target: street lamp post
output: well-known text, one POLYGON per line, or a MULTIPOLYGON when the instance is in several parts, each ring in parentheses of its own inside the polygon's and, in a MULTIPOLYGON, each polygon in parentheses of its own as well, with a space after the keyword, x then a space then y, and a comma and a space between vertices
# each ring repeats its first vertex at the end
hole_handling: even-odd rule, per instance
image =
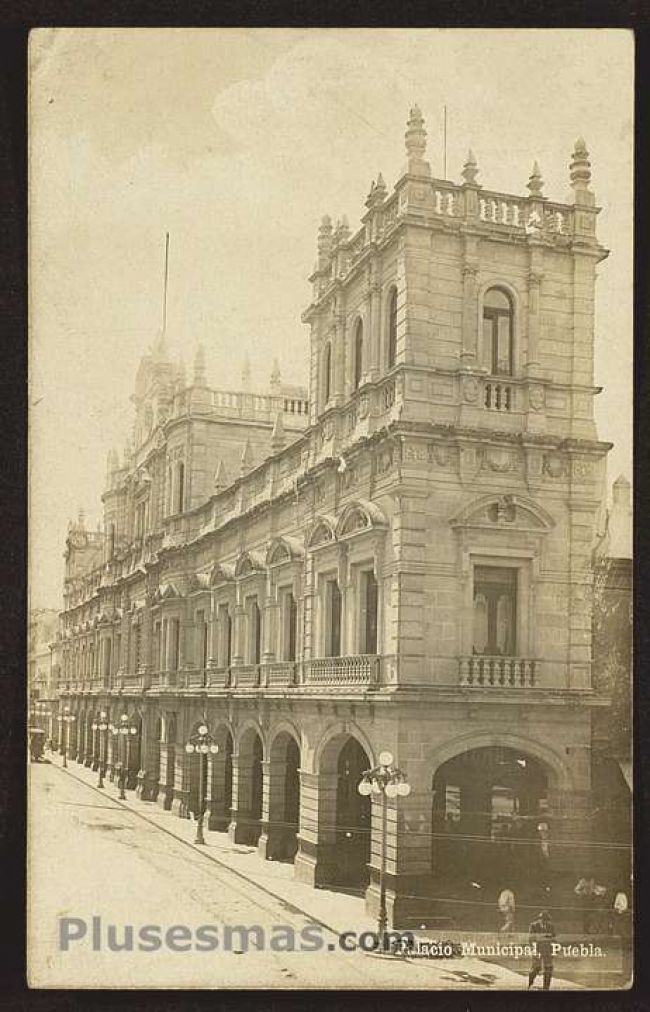
POLYGON ((67 758, 69 746, 69 739, 70 725, 76 720, 76 716, 70 712, 70 707, 66 706, 64 709, 63 715, 58 718, 60 723, 62 723, 64 748, 63 755, 63 768, 67 768, 67 758))
POLYGON ((195 844, 205 844, 203 828, 205 808, 205 801, 207 770, 207 760, 208 754, 216 755, 219 749, 205 724, 200 724, 195 734, 191 736, 185 747, 187 755, 198 754, 199 762, 199 793, 197 819, 197 828, 195 844))
POLYGON ((129 723, 129 718, 127 714, 121 714, 119 725, 109 725, 109 729, 114 737, 122 743, 119 775, 118 779, 119 795, 119 800, 126 800, 125 787, 127 772, 127 764, 129 736, 137 734, 137 728, 129 723))
POLYGON ((358 785, 358 791, 362 796, 381 795, 382 801, 380 869, 380 897, 378 921, 378 931, 380 938, 384 940, 387 927, 386 892, 387 816, 387 798, 406 797, 411 793, 411 787, 403 771, 393 765, 393 754, 386 750, 379 753, 379 765, 363 773, 362 779, 358 785))
POLYGON ((92 723, 92 728, 93 732, 98 732, 99 737, 98 762, 99 776, 97 786, 100 790, 104 788, 104 778, 106 755, 106 732, 108 731, 107 716, 106 711, 101 711, 98 716, 98 719, 92 723))

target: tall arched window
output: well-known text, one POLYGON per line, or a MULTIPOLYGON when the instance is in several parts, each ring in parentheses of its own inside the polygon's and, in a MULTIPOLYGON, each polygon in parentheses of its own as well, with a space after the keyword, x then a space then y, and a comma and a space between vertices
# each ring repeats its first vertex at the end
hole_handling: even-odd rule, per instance
POLYGON ((361 320, 358 320, 355 330, 354 345, 354 366, 353 387, 355 390, 359 388, 361 382, 363 367, 363 324, 361 320))
POLYGON ((323 361, 323 392, 324 406, 328 403, 331 394, 332 366, 332 354, 331 343, 328 342, 326 346, 323 361))
POLYGON ((513 375, 513 309, 511 300, 504 290, 497 288, 491 288, 485 294, 483 302, 483 331, 484 361, 491 374, 497 376, 513 375))
POLYGON ((397 290, 393 287, 390 294, 388 305, 388 336, 387 359, 387 365, 389 369, 395 365, 396 361, 397 339, 397 290))

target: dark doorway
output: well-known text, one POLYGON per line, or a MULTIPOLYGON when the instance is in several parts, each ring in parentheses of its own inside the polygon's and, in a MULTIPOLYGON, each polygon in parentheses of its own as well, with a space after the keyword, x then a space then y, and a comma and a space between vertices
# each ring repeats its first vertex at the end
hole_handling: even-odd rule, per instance
POLYGON ((363 772, 369 768, 370 764, 367 754, 355 738, 348 738, 339 755, 337 769, 336 826, 337 882, 332 884, 354 891, 364 892, 369 880, 368 864, 370 859, 371 799, 358 793, 358 788, 363 772))
POLYGON ((543 889, 548 883, 551 828, 548 813, 546 772, 540 762, 526 754, 505 747, 485 747, 472 750, 455 757, 442 765, 433 777, 432 842, 432 868, 436 882, 448 888, 463 886, 485 895, 491 896, 502 889, 543 889))

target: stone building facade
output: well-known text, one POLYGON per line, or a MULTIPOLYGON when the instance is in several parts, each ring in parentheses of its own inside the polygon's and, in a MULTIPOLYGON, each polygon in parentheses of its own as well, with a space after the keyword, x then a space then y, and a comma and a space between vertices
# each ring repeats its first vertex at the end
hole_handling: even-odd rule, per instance
POLYGON ((595 236, 597 215, 586 143, 577 140, 570 165, 571 202, 547 199, 536 163, 522 197, 483 188, 471 151, 457 183, 432 177, 423 118, 416 106, 407 121, 405 168, 390 194, 381 176, 371 188, 358 231, 324 217, 318 233, 312 299, 302 318, 310 328, 309 392, 283 391, 277 374, 271 395, 210 391, 199 352, 190 386, 166 359, 163 339, 143 361, 136 381, 134 438, 121 463, 110 454, 101 534, 73 526, 66 544, 65 604, 57 649, 61 698, 77 715, 70 745, 81 763, 128 764, 129 788, 185 817, 197 808, 197 775, 183 744, 203 719, 221 748, 208 767, 209 828, 258 847, 263 857, 293 861, 297 878, 318 886, 365 890, 369 910, 377 908, 381 823, 379 803, 356 792, 360 776, 388 748, 408 777, 412 793, 388 802, 387 872, 389 917, 396 926, 448 916, 457 923, 467 882, 503 886, 503 876, 561 890, 589 860, 592 716, 601 699, 592 687, 592 555, 608 444, 597 439, 593 410, 594 289, 596 264, 608 255, 595 236), (90 726, 102 708, 115 723, 124 712, 135 728, 122 755, 113 736, 104 744, 90 726))
POLYGON ((56 639, 59 620, 59 614, 56 609, 46 608, 37 608, 30 611, 28 633, 28 683, 30 699, 34 702, 46 702, 52 700, 55 693, 55 687, 52 683, 52 652, 51 647, 56 639))

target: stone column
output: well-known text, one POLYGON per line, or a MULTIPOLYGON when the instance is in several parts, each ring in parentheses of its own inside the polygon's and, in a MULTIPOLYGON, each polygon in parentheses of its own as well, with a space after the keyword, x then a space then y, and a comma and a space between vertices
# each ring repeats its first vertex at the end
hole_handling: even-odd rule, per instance
POLYGON ((544 275, 543 268, 543 250, 538 243, 534 243, 531 238, 529 242, 530 248, 530 264, 528 276, 528 308, 527 331, 528 348, 525 366, 527 377, 534 377, 539 375, 539 351, 541 308, 540 302, 541 296, 541 288, 544 275))
POLYGON ((213 669, 219 666, 218 646, 219 642, 219 618, 218 609, 213 599, 211 606, 209 621, 208 664, 208 668, 213 669))
MULTIPOLYGON (((233 753, 233 789, 231 821, 227 831, 232 842, 256 845, 259 838, 259 823, 253 820, 252 804, 253 800, 253 771, 254 763, 253 754, 249 752, 244 755, 233 753)), ((265 778, 264 762, 262 766, 264 780, 265 778)))
POLYGON ((164 807, 170 807, 175 814, 182 818, 190 818, 188 803, 190 791, 190 773, 189 758, 184 749, 182 740, 176 746, 174 750, 174 777, 171 803, 164 807))
POLYGON ((463 284, 461 364, 466 367, 478 367, 480 364, 478 360, 478 326, 479 318, 478 295, 478 271, 479 269, 475 241, 471 244, 467 240, 462 268, 463 284))
POLYGON ((372 264, 369 287, 367 348, 365 349, 366 367, 363 378, 374 382, 379 378, 381 369, 381 351, 382 329, 381 306, 381 288, 376 265, 372 264))
POLYGON ((222 832, 227 831, 231 821, 231 810, 227 794, 228 786, 226 780, 228 758, 227 754, 220 752, 210 758, 208 769, 207 804, 207 825, 210 830, 222 832))
POLYGON ((159 806, 166 810, 171 809, 173 800, 173 793, 175 770, 175 754, 177 747, 174 743, 160 742, 160 754, 158 778, 158 788, 156 800, 159 806))
POLYGON ((280 610, 280 604, 268 597, 263 607, 263 613, 262 630, 263 634, 262 655, 261 659, 263 664, 268 664, 272 662, 276 659, 276 651, 275 647, 277 640, 277 633, 280 610))
POLYGON ((332 395, 330 399, 333 404, 341 404, 345 395, 345 366, 346 362, 345 333, 345 315, 338 307, 335 314, 334 336, 332 345, 333 355, 333 384, 332 395))
MULTIPOLYGON (((272 830, 270 826, 271 808, 271 797, 270 795, 272 783, 271 776, 271 762, 267 760, 262 762, 262 798, 261 831, 257 841, 258 854, 264 859, 273 857, 271 841, 272 830)), ((274 790, 278 790, 275 782, 276 764, 273 764, 273 770, 274 780, 273 784, 274 790)))
MULTIPOLYGON (((389 926, 395 928, 413 926, 413 918, 431 916, 435 903, 426 896, 431 890, 431 869, 432 843, 430 835, 432 802, 430 765, 426 761, 408 759, 408 779, 412 789, 410 796, 387 800, 386 885, 386 897, 389 926)), ((382 798, 372 794, 370 878, 370 883, 366 892, 366 910, 373 918, 379 915, 379 877, 381 846, 382 798)))
POLYGON ((298 841, 298 850, 294 863, 294 876, 297 880, 313 886, 318 886, 337 881, 336 809, 338 779, 336 772, 326 773, 313 773, 300 770, 300 819, 298 841))
POLYGON ((153 669, 153 616, 151 595, 147 595, 145 609, 142 621, 141 666, 143 667, 145 676, 145 688, 147 685, 148 679, 153 669))
POLYGON ((141 746, 141 755, 140 766, 146 773, 139 783, 140 793, 140 800, 145 801, 155 801, 158 791, 159 763, 159 744, 156 733, 156 714, 154 710, 149 710, 143 721, 143 738, 141 746))
POLYGON ((233 647, 231 664, 234 666, 243 665, 245 656, 245 645, 247 618, 244 607, 241 603, 237 603, 234 608, 232 634, 232 641, 233 647))
MULTIPOLYGON (((109 730, 107 733, 107 753, 106 776, 110 782, 114 782, 115 776, 115 768, 118 760, 117 751, 117 737, 109 730)), ((111 715, 109 722, 115 724, 115 715, 111 715)))
POLYGON ((92 768, 94 756, 94 744, 95 732, 93 732, 91 725, 92 721, 86 714, 85 721, 85 737, 84 760, 84 766, 88 768, 92 768))

